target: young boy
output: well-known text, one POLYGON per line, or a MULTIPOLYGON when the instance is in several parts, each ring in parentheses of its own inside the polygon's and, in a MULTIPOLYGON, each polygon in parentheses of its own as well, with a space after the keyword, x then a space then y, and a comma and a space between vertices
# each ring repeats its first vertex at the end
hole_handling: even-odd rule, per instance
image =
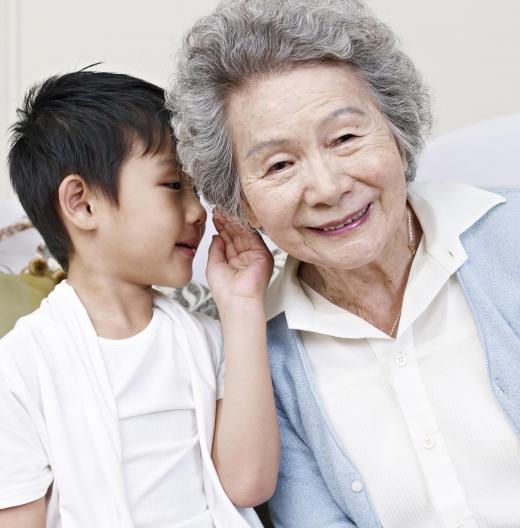
POLYGON ((191 279, 193 257, 203 234, 206 214, 188 180, 178 167, 162 89, 127 75, 82 71, 51 78, 28 93, 14 127, 9 162, 11 181, 25 210, 68 275, 34 313, 21 319, 13 330, 0 341, 0 527, 99 528, 133 527, 222 528, 262 526, 250 506, 263 502, 274 492, 279 450, 278 431, 267 358, 263 298, 272 268, 272 259, 259 237, 218 217, 214 220, 219 234, 211 243, 207 275, 220 315, 225 345, 217 322, 191 313, 152 290, 151 284, 181 287, 191 279), (227 361, 224 375, 222 347, 227 361))

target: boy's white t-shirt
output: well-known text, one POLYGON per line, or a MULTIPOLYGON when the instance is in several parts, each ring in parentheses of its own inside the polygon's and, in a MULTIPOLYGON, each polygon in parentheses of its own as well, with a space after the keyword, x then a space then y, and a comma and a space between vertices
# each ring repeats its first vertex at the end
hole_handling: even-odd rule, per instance
MULTIPOLYGON (((195 528, 213 526, 207 517, 201 470, 207 478, 208 465, 206 452, 201 467, 198 431, 194 422, 195 408, 185 350, 181 350, 169 315, 154 306, 154 317, 150 325, 141 333, 126 341, 130 346, 125 360, 117 344, 91 335, 97 340, 115 398, 119 421, 124 484, 127 501, 134 526, 171 526, 177 528, 195 528), (164 465, 164 477, 171 483, 162 480, 159 473, 164 465), (162 500, 171 484, 168 502, 162 500), (164 392, 171 383, 170 397, 164 392)), ((50 309, 57 308, 61 317, 68 318, 70 314, 75 322, 60 323, 66 334, 79 339, 78 347, 85 348, 83 341, 92 329, 74 292, 67 284, 61 284, 38 311, 21 320, 17 327, 0 341, 0 509, 25 504, 47 495, 47 526, 76 525, 72 516, 65 523, 59 512, 74 516, 78 504, 63 505, 55 488, 61 486, 52 470, 53 462, 64 462, 59 451, 48 457, 49 442, 46 405, 52 405, 53 420, 60 406, 64 415, 77 416, 77 421, 53 425, 54 429, 63 427, 64 438, 51 437, 50 441, 64 442, 68 451, 78 451, 74 463, 78 466, 66 469, 71 475, 88 474, 87 466, 103 466, 113 456, 108 454, 102 462, 94 451, 87 455, 91 442, 98 434, 84 429, 87 423, 76 412, 77 394, 86 394, 84 385, 78 386, 72 398, 50 401, 49 390, 61 390, 59 378, 70 384, 71 364, 54 380, 48 379, 49 368, 63 370, 61 365, 48 363, 61 356, 79 353, 65 348, 57 332, 59 325, 52 329, 48 328, 50 309), (53 343, 61 349, 55 353, 33 341, 37 322, 48 337, 45 347, 53 343), (85 444, 77 447, 68 442, 67 437, 76 438, 78 426, 85 437, 85 444), (51 384, 43 387, 43 378, 51 384), (59 454, 60 460, 51 460, 59 454)), ((217 400, 223 396, 224 359, 222 352, 222 337, 219 323, 199 314, 188 314, 197 320, 204 335, 200 336, 209 346, 217 360, 215 367, 217 400)), ((218 507, 221 526, 222 517, 229 516, 232 526, 242 526, 245 520, 253 526, 261 526, 252 510, 241 510, 237 517, 223 502, 215 503, 216 497, 224 497, 212 481, 212 507, 218 507)), ((93 515, 95 491, 91 496, 85 487, 84 501, 93 515)), ((111 514, 100 504, 102 510, 96 512, 100 518, 111 514)), ((210 376, 205 366, 197 375, 210 376)), ((208 387, 208 381, 197 381, 208 387)), ((90 417, 94 407, 88 410, 90 417)))
MULTIPOLYGON (((204 493, 200 445, 197 429, 194 398, 187 365, 183 354, 178 352, 180 345, 169 317, 159 309, 154 308, 152 320, 142 332, 128 339, 114 340, 98 338, 116 403, 120 434, 123 474, 128 501, 135 527, 172 528, 210 528, 214 526, 204 493)), ((222 338, 219 323, 204 318, 204 327, 207 340, 217 349, 221 347, 222 338)), ((217 400, 223 396, 223 364, 221 364, 217 376, 217 400)))

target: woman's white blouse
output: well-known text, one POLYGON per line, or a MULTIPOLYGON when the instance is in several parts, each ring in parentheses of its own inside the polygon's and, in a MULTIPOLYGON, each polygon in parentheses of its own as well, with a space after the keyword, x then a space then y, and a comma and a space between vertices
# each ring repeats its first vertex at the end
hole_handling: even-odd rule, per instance
POLYGON ((402 314, 396 338, 391 338, 362 319, 332 304, 297 278, 298 261, 289 258, 280 278, 268 297, 269 317, 285 311, 289 328, 300 330, 326 414, 335 433, 354 464, 363 476, 363 482, 354 482, 353 491, 366 490, 383 526, 387 528, 518 528, 520 524, 520 442, 495 399, 490 386, 485 356, 474 319, 455 272, 468 259, 458 237, 494 205, 505 200, 498 195, 460 184, 422 182, 410 184, 407 196, 422 226, 423 236, 414 260, 405 292, 402 314))

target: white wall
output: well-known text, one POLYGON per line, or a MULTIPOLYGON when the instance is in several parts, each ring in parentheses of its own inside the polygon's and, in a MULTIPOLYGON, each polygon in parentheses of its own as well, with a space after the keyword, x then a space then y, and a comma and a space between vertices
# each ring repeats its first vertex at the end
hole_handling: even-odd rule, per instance
MULTIPOLYGON (((105 61, 104 69, 129 73, 162 85, 166 84, 171 70, 172 57, 181 35, 197 17, 215 6, 218 0, 74 0, 0 0, 0 198, 10 194, 5 167, 7 144, 6 126, 14 119, 14 111, 27 86, 53 73, 70 71, 98 61, 105 61)), ((442 133, 484 119, 519 111, 520 61, 520 2, 516 0, 435 0, 368 0, 376 12, 400 34, 405 47, 423 72, 435 95, 436 133, 442 133)))
POLYGON ((405 48, 421 70, 434 96, 434 112, 436 119, 434 133, 438 135, 483 120, 520 111, 520 2, 516 0, 367 0, 375 12, 397 32, 405 48))
POLYGON ((6 197, 10 192, 5 164, 7 149, 6 127, 14 120, 16 106, 20 104, 25 90, 32 84, 54 73, 71 71, 102 60, 105 64, 98 69, 128 73, 161 85, 166 85, 172 68, 173 56, 183 34, 198 17, 214 7, 217 0, 25 0, 0 0, 0 162, 0 197, 6 197))

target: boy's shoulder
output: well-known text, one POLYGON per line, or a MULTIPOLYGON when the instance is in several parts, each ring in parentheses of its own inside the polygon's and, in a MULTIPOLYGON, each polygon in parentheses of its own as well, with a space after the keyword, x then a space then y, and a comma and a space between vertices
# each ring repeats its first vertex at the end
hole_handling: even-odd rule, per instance
POLYGON ((38 334, 41 323, 41 312, 39 308, 36 311, 19 319, 14 328, 0 339, 0 380, 17 393, 17 387, 37 395, 39 390, 39 383, 38 364, 44 354, 38 334))
POLYGON ((52 332, 57 328, 64 324, 59 312, 66 313, 69 309, 66 304, 66 297, 67 289, 71 288, 63 284, 59 284, 41 302, 39 306, 32 312, 19 318, 12 330, 0 339, 0 344, 15 342, 28 337, 36 333, 41 332, 48 334, 52 332))
POLYGON ((89 319, 76 304, 70 286, 63 283, 57 286, 41 303, 39 307, 31 313, 20 318, 16 323, 13 329, 0 339, 0 374, 5 378, 24 380, 34 380, 39 377, 38 373, 42 366, 53 371, 59 366, 63 358, 71 353, 75 343, 79 343, 85 334, 85 318, 89 319))
POLYGON ((31 313, 19 318, 12 330, 11 330, 0 339, 0 365, 6 356, 14 354, 21 355, 34 349, 38 348, 39 343, 35 336, 40 328, 44 329, 47 326, 52 323, 48 312, 41 306, 31 313))

